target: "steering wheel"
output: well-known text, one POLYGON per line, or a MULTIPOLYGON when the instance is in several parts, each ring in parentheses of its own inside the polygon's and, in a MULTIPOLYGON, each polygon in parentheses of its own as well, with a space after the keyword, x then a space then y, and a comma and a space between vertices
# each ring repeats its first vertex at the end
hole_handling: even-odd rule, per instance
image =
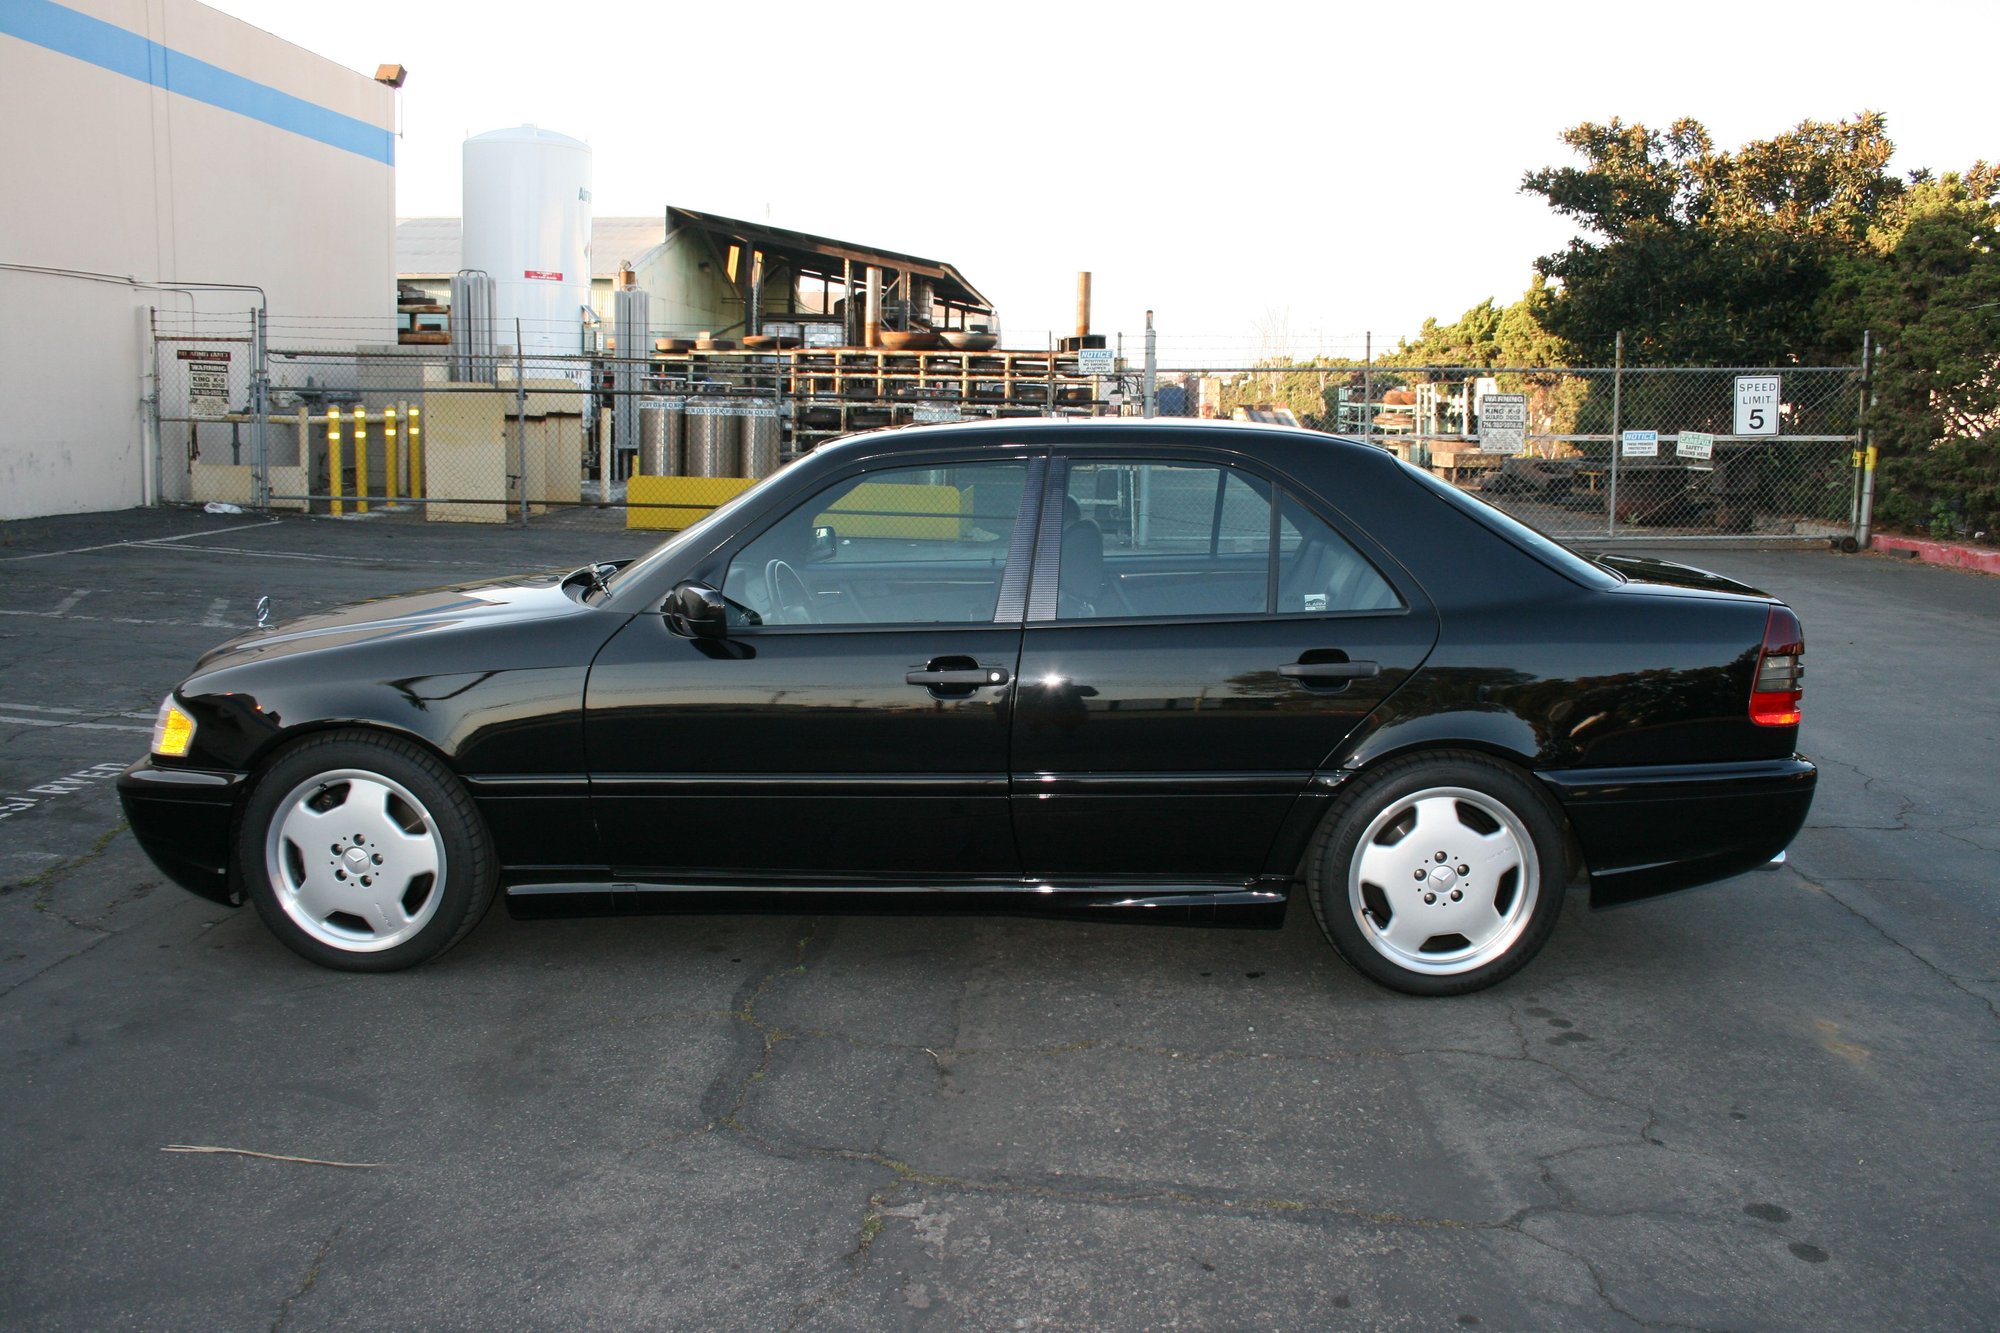
POLYGON ((794 567, 783 559, 771 559, 765 567, 764 580, 771 621, 780 624, 816 623, 811 592, 802 577, 794 567))

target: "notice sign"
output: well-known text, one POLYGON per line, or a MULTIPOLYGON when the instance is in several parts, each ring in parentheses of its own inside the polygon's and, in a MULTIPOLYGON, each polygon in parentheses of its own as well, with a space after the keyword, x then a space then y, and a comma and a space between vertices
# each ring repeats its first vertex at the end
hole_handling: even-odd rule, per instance
POLYGON ((1779 410, 1781 379, 1776 376, 1740 376, 1735 379, 1734 435, 1775 435, 1779 433, 1779 410))
POLYGON ((1684 430, 1680 432, 1677 439, 1676 454, 1680 457, 1703 460, 1710 460, 1713 454, 1714 436, 1708 433, 1684 430))
POLYGON ((1108 375, 1115 372, 1115 352, 1107 347, 1099 349, 1083 349, 1078 352, 1078 370, 1081 375, 1108 375))
POLYGON ((231 355, 230 351, 181 348, 176 351, 177 359, 188 368, 189 415, 198 418, 219 418, 227 414, 228 383, 231 355))
POLYGON ((1627 430, 1622 433, 1622 452, 1624 457, 1654 457, 1658 455, 1659 439, 1657 430, 1627 430))
POLYGON ((1518 455, 1524 451, 1527 421, 1526 394, 1487 393, 1476 399, 1480 446, 1483 452, 1518 455))

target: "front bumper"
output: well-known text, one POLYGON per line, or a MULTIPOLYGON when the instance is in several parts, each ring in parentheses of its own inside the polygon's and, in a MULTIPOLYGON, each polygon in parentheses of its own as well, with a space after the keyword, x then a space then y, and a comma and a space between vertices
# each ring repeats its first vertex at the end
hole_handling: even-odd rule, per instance
POLYGON ((1718 764, 1558 770, 1540 772, 1568 816, 1590 871, 1592 907, 1620 905, 1723 879, 1764 866, 1786 849, 1805 822, 1816 786, 1817 767, 1801 756, 1784 759, 1718 764))
POLYGON ((126 818, 138 842, 159 869, 174 882, 200 896, 229 905, 240 905, 243 896, 229 874, 230 847, 236 813, 247 784, 245 774, 212 770, 156 767, 149 757, 136 763, 118 779, 117 787, 126 818))

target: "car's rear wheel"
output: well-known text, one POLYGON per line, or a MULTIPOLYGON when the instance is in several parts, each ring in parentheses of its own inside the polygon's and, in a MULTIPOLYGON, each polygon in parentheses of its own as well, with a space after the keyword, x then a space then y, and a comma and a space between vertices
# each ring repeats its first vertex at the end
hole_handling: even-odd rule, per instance
POLYGON ((1565 845, 1555 810, 1531 779, 1501 762, 1470 752, 1444 752, 1397 759, 1359 777, 1327 816, 1308 856, 1306 889, 1321 927, 1342 957, 1366 975, 1397 990, 1420 995, 1461 994, 1493 985, 1519 969, 1542 947, 1555 926, 1568 878, 1565 845))
POLYGON ((246 806, 237 842, 237 856, 250 897, 272 932, 291 949, 321 965, 351 971, 392 971, 434 958, 469 932, 492 903, 496 879, 489 834, 460 782, 434 755, 409 741, 347 731, 309 739, 284 754, 261 775, 246 806))

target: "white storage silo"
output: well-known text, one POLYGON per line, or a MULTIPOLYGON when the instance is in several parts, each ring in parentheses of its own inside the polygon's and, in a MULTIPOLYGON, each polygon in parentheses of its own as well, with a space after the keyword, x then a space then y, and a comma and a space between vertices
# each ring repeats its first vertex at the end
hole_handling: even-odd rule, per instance
POLYGON ((590 265, 592 150, 583 142, 531 125, 474 135, 463 144, 462 266, 490 274, 495 283, 494 339, 500 345, 515 344, 517 319, 522 353, 575 356, 583 349, 582 332, 590 298, 590 265))

